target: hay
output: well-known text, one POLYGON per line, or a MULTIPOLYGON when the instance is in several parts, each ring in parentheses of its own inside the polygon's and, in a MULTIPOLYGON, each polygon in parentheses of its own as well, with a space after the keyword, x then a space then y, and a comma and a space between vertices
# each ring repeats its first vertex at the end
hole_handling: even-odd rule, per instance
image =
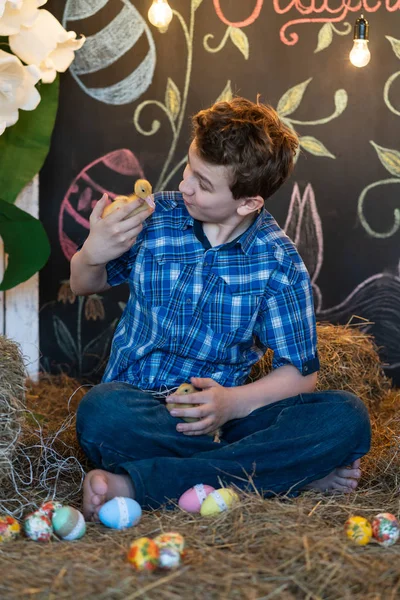
POLYGON ((26 373, 22 355, 19 346, 14 342, 0 335, 0 487, 4 487, 6 483, 12 476, 12 467, 17 451, 23 419, 23 415, 26 373))
MULTIPOLYGON (((317 323, 318 347, 321 368, 318 374, 317 390, 344 390, 352 392, 367 403, 378 402, 390 389, 391 383, 384 373, 378 355, 378 350, 373 337, 362 332, 361 327, 365 326, 365 321, 358 324, 351 323, 341 326, 324 323, 317 323)), ((272 365, 272 352, 268 351, 265 355, 253 368, 250 375, 251 381, 256 380, 269 373, 272 365)))
MULTIPOLYGON (((351 545, 343 535, 343 525, 349 515, 357 514, 370 518, 379 512, 388 511, 400 516, 400 417, 400 392, 389 388, 389 383, 382 373, 373 343, 356 328, 319 325, 322 387, 351 389, 369 404, 372 419, 373 441, 372 451, 362 460, 363 477, 356 493, 346 496, 331 496, 309 491, 296 498, 277 498, 264 500, 257 495, 239 492, 242 502, 230 512, 210 519, 184 513, 179 510, 145 512, 139 524, 134 529, 120 532, 109 530, 98 524, 88 524, 88 533, 78 542, 54 542, 42 545, 22 539, 0 547, 0 597, 4 600, 26 598, 59 600, 70 599, 132 600, 139 598, 150 600, 214 599, 233 600, 298 600, 394 600, 400 596, 400 542, 387 550, 374 543, 362 548, 351 545), (182 567, 175 571, 137 574, 126 561, 126 554, 131 540, 142 535, 155 536, 161 531, 181 532, 186 539, 188 551, 182 567)), ((75 440, 73 417, 77 405, 85 390, 69 378, 47 376, 38 383, 28 382, 27 407, 36 419, 35 426, 23 430, 23 443, 32 446, 37 439, 39 422, 43 440, 47 440, 63 460, 74 454, 87 469, 75 440)), ((58 487, 57 499, 64 500, 62 493, 69 493, 69 502, 79 507, 80 499, 78 471, 62 473, 65 487, 58 487)), ((40 461, 38 456, 33 462, 40 476, 40 461)), ((43 452, 43 447, 36 447, 32 452, 43 452)))

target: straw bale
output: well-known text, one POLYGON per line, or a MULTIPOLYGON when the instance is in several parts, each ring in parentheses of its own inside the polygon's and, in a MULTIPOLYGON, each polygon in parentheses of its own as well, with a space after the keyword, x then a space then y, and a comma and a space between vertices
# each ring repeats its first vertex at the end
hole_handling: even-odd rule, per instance
MULTIPOLYGON (((336 325, 325 323, 317 323, 318 347, 320 362, 320 370, 318 374, 317 390, 344 390, 352 392, 367 403, 377 403, 391 387, 391 382, 384 373, 373 336, 364 333, 361 328, 367 324, 362 322, 358 324, 336 325)), ((268 351, 265 355, 253 368, 250 375, 250 380, 256 380, 270 372, 272 365, 272 352, 268 351)))
POLYGON ((0 336, 0 486, 4 485, 6 480, 10 477, 12 470, 12 464, 17 452, 21 428, 23 421, 23 410, 25 402, 25 384, 26 372, 20 348, 15 342, 1 335, 0 336))

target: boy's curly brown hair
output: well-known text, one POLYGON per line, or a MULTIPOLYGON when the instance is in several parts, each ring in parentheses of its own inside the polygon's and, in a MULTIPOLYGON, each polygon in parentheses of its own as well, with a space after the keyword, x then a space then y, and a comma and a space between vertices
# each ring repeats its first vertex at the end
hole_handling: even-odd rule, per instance
POLYGON ((192 119, 194 139, 197 151, 202 159, 210 163, 229 167, 232 175, 230 187, 234 199, 259 195, 265 200, 278 190, 288 177, 293 169, 294 157, 299 144, 296 133, 282 122, 277 113, 271 106, 252 102, 240 96, 228 101, 219 102, 207 109, 199 111, 192 119))

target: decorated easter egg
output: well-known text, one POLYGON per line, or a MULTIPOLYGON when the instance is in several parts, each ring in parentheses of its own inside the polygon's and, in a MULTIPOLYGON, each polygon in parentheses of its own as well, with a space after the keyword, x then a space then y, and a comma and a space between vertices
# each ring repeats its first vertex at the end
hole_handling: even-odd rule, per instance
POLYGON ((47 501, 41 505, 38 511, 38 512, 42 513, 46 515, 51 519, 52 519, 54 512, 62 507, 61 503, 56 501, 50 500, 51 501, 47 501))
POLYGON ((390 513, 381 513, 376 515, 372 521, 372 530, 373 536, 380 545, 384 547, 388 547, 396 543, 400 534, 400 524, 394 515, 390 513))
POLYGON ((227 510, 231 507, 234 503, 239 501, 238 495, 232 490, 228 488, 221 488, 210 493, 206 498, 202 504, 200 510, 201 516, 209 516, 214 515, 227 510))
POLYGON ((163 533, 154 538, 155 543, 156 543, 160 550, 160 551, 165 548, 172 548, 176 550, 181 554, 183 553, 185 545, 185 541, 183 536, 179 533, 175 532, 166 532, 168 533, 163 533))
POLYGON ((345 526, 345 531, 348 538, 354 543, 361 546, 368 544, 370 542, 372 535, 372 529, 371 525, 369 521, 363 517, 359 516, 352 516, 346 521, 345 526))
POLYGON ((84 34, 89 33, 85 44, 75 55, 75 59, 69 70, 82 90, 91 97, 103 103, 114 105, 124 105, 132 102, 141 96, 151 84, 156 64, 156 50, 151 30, 145 18, 137 8, 129 1, 121 2, 121 9, 115 17, 111 6, 118 3, 113 0, 66 0, 62 23, 67 30, 76 28, 74 21, 79 21, 79 29, 84 34), (117 81, 103 86, 95 86, 88 84, 87 77, 98 72, 102 82, 110 79, 110 73, 119 76, 117 81), (103 28, 93 32, 91 17, 104 8, 103 28), (126 55, 128 55, 131 68, 129 74, 125 72, 126 55), (138 47, 144 46, 146 53, 144 57, 138 47), (108 12, 113 16, 107 17, 108 12))
POLYGON ((105 526, 116 529, 122 529, 134 526, 139 522, 142 512, 140 505, 134 500, 130 498, 120 497, 116 497, 105 503, 101 508, 99 512, 99 519, 105 526))
POLYGON ((11 541, 17 538, 20 534, 20 525, 16 519, 8 515, 3 515, 5 516, 0 516, 0 543, 5 542, 11 541))
POLYGON ((175 568, 179 566, 181 562, 181 553, 177 549, 170 547, 165 547, 160 550, 158 564, 159 567, 163 569, 171 569, 175 568))
POLYGON ((142 537, 133 541, 130 546, 127 557, 129 562, 131 563, 136 570, 141 571, 145 570, 152 571, 156 569, 158 565, 159 555, 159 548, 155 542, 155 541, 147 537, 142 537))
POLYGON ((70 506, 63 506, 55 511, 52 518, 52 524, 55 534, 62 540, 70 541, 79 539, 86 533, 86 526, 84 518, 81 512, 70 506))
POLYGON ((206 498, 211 492, 215 491, 214 487, 200 483, 189 489, 180 497, 178 503, 179 507, 186 511, 190 513, 196 513, 200 512, 201 506, 206 498))
POLYGON ((44 542, 49 542, 53 534, 53 530, 51 522, 48 516, 36 510, 35 512, 27 516, 24 520, 24 531, 27 537, 33 541, 44 542))
POLYGON ((84 242, 89 233, 89 217, 96 203, 104 193, 108 194, 110 201, 120 194, 131 194, 134 189, 134 182, 137 177, 144 178, 143 171, 135 155, 129 149, 117 149, 91 162, 80 171, 70 185, 61 203, 58 221, 58 231, 60 244, 65 257, 70 260, 80 244, 84 242))

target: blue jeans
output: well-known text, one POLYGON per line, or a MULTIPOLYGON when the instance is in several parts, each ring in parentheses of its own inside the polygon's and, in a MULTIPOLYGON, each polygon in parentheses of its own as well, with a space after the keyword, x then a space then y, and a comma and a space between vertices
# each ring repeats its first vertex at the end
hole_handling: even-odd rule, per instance
POLYGON ((198 483, 209 484, 216 488, 232 483, 242 489, 252 489, 249 478, 263 497, 284 493, 295 493, 307 484, 328 474, 336 467, 347 465, 367 453, 370 447, 371 431, 368 412, 363 402, 351 393, 336 391, 303 394, 267 405, 254 411, 244 418, 229 421, 223 426, 220 444, 208 436, 187 436, 176 431, 178 419, 170 415, 164 403, 126 383, 112 382, 99 384, 91 389, 82 400, 77 410, 77 434, 80 445, 94 466, 114 473, 130 475, 135 488, 137 501, 145 508, 155 508, 177 498, 189 488, 198 483))

